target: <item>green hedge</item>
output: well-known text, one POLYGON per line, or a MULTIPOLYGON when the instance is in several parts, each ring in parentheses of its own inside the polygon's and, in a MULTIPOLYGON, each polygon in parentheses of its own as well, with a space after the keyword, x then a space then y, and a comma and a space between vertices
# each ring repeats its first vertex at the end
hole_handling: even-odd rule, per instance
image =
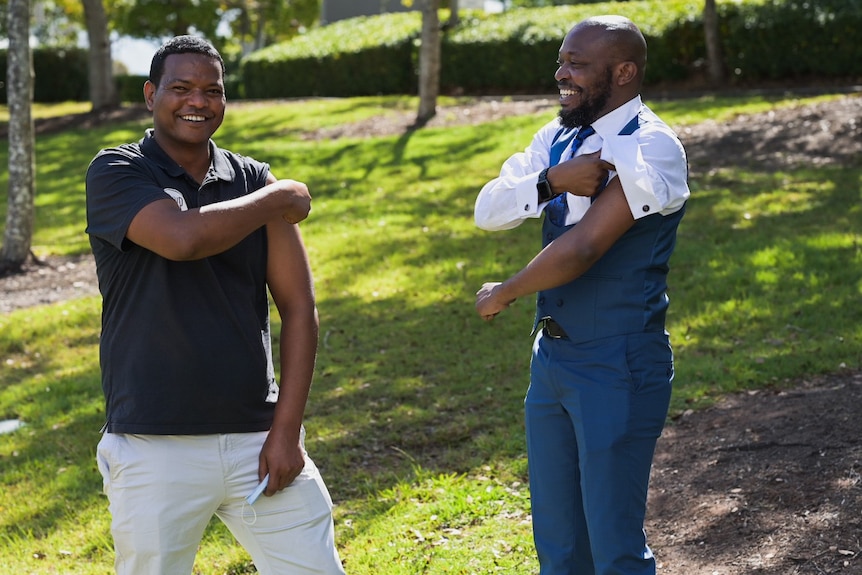
POLYGON ((720 6, 724 59, 729 72, 743 81, 797 79, 817 77, 824 78, 859 78, 862 72, 862 0, 749 0, 743 4, 725 3, 720 6))
MULTIPOLYGON (((75 48, 68 49, 44 48, 37 48, 32 51, 34 72, 34 101, 39 102, 84 101, 89 100, 88 85, 88 71, 87 50, 75 48)), ((7 60, 7 51, 3 49, 0 53, 0 81, 3 87, 0 91, 0 103, 7 104, 6 84, 7 60)))
POLYGON ((443 40, 442 55, 441 90, 450 91, 513 93, 518 92, 546 92, 554 89, 553 75, 556 68, 557 54, 563 38, 574 23, 597 14, 614 13, 629 17, 642 29, 649 46, 648 82, 682 79, 686 76, 692 59, 688 45, 703 34, 698 22, 703 0, 661 0, 658 10, 659 2, 654 0, 645 2, 605 2, 597 4, 514 10, 483 19, 467 20, 443 40))
POLYGON ((115 77, 116 85, 119 97, 121 102, 128 102, 139 103, 143 101, 143 83, 147 80, 147 76, 143 75, 121 75, 115 77))
MULTIPOLYGON (((499 14, 466 11, 462 13, 460 25, 442 36, 441 91, 451 93, 507 93, 547 91, 552 89, 556 55, 564 35, 575 22, 592 15, 604 13, 622 14, 637 22, 647 37, 651 49, 647 81, 679 80, 685 78, 696 56, 689 47, 698 42, 703 45, 701 20, 702 0, 650 0, 512 10, 499 14)), ((252 54, 242 62, 241 73, 245 98, 372 95, 416 92, 421 16, 416 12, 349 19, 312 30, 307 34, 252 54)), ((449 15, 444 9, 441 20, 449 15)))
POLYGON ((327 26, 314 29, 309 33, 285 43, 269 47, 251 55, 242 62, 241 73, 244 98, 265 98, 307 96, 358 96, 362 95, 408 93, 415 90, 416 78, 415 66, 416 52, 415 40, 421 31, 421 19, 417 13, 395 13, 377 17, 363 17, 340 21, 327 26))
MULTIPOLYGON (((494 94, 552 92, 556 55, 563 37, 572 24, 591 15, 611 12, 628 16, 642 28, 649 46, 646 85, 690 81, 703 75, 705 52, 702 18, 703 0, 634 0, 528 9, 515 9, 499 14, 463 11, 461 25, 445 32, 442 41, 441 89, 443 93, 494 94)), ((312 30, 288 42, 257 51, 242 61, 238 74, 231 73, 226 85, 230 99, 323 96, 339 97, 382 94, 416 94, 421 17, 417 11, 346 20, 312 30)), ((858 39, 862 23, 862 0, 718 0, 719 24, 724 60, 732 84, 754 85, 768 81, 796 81, 804 79, 862 81, 862 43, 858 39)), ((35 49, 33 53, 35 73, 34 100, 40 102, 88 100, 87 53, 82 49, 35 49)), ((140 103, 143 76, 117 77, 121 100, 140 103)), ((0 51, 0 83, 5 84, 6 51, 0 51)), ((0 103, 6 104, 6 87, 0 90, 0 103)), ((447 11, 441 11, 442 22, 448 17, 447 11)))
MULTIPOLYGON (((591 15, 607 13, 623 14, 637 23, 647 38, 649 50, 646 85, 688 81, 702 77, 706 53, 702 20, 703 0, 635 0, 529 9, 515 9, 499 14, 464 12, 460 26, 445 32, 442 43, 441 90, 445 93, 544 93, 552 90, 556 55, 565 32, 576 22, 591 15)), ((350 19, 317 29, 288 42, 252 54, 242 62, 241 75, 245 97, 256 98, 417 93, 418 45, 421 27, 420 15, 415 12, 350 19)), ((753 84, 764 81, 821 78, 855 81, 862 77, 862 42, 855 41, 862 26, 862 0, 718 0, 721 43, 731 82, 753 84)))

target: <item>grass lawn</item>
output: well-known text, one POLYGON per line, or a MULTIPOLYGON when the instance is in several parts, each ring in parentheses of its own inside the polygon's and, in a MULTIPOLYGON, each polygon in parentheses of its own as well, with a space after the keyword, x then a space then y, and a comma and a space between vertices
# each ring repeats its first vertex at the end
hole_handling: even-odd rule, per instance
MULTIPOLYGON (((335 500, 338 544, 349 574, 534 573, 521 408, 528 376, 532 299, 522 299, 488 325, 473 310, 474 293, 483 282, 504 278, 524 265, 538 248, 538 221, 509 232, 489 233, 474 228, 471 209, 477 192, 510 154, 524 148, 548 114, 503 119, 492 124, 421 130, 406 136, 312 141, 299 138, 304 131, 416 107, 411 97, 246 104, 232 108, 216 139, 221 146, 270 162, 275 175, 306 181, 315 198, 312 214, 302 226, 316 280, 322 330, 318 365, 307 412, 308 446, 335 500)), ((672 414, 706 405, 721 393, 789 384, 797 377, 860 365, 862 354, 860 251, 862 167, 793 169, 778 173, 727 168, 696 179, 671 266, 669 327, 678 363, 672 414)), ((0 419, 23 419, 26 427, 0 437, 0 563, 8 573, 93 575, 111 572, 113 556, 107 507, 93 455, 104 416, 98 370, 99 299, 83 299, 0 315, 0 419)), ((40 137, 37 146, 36 253, 86 253, 83 173, 98 149, 140 138, 147 121, 40 137)), ((786 102, 752 97, 647 102, 671 124, 677 125, 765 110, 786 102)), ((220 524, 212 522, 201 547, 195 571, 203 575, 254 573, 247 555, 220 524)), ((0 173, 0 217, 5 221, 7 172, 0 173)), ((0 143, 0 163, 9 162, 6 142, 0 143)))

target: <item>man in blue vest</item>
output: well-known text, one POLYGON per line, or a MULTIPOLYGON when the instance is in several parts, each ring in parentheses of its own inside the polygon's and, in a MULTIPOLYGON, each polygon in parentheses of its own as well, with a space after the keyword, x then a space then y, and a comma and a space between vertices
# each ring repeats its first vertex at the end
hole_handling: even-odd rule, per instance
POLYGON ((634 22, 620 16, 601 16, 584 20, 572 28, 561 45, 556 75, 561 105, 559 116, 539 130, 527 149, 507 159, 498 177, 483 186, 475 204, 475 223, 484 230, 507 230, 545 214, 542 229, 543 250, 519 272, 503 282, 486 282, 477 293, 476 309, 485 320, 491 320, 520 296, 538 294, 530 385, 524 401, 534 535, 542 575, 655 575, 656 566, 643 529, 649 477, 655 445, 666 419, 673 375, 673 356, 665 326, 668 263, 688 196, 686 152, 674 132, 642 103, 640 93, 646 62, 646 41, 634 22))

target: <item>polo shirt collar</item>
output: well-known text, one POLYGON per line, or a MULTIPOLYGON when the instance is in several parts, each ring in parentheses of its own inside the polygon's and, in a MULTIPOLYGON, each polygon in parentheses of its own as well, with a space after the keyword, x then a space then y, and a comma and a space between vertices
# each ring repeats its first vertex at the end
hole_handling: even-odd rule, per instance
MULTIPOLYGON (((182 177, 186 171, 179 165, 159 146, 154 137, 154 130, 150 128, 146 130, 144 138, 140 141, 140 145, 142 153, 161 167, 171 177, 182 177)), ((209 177, 229 182, 235 181, 235 170, 224 154, 211 138, 209 144, 211 163, 209 177)))
POLYGON ((213 140, 209 140, 211 164, 210 174, 214 178, 228 182, 234 181, 236 174, 231 162, 228 161, 226 154, 219 149, 213 140))

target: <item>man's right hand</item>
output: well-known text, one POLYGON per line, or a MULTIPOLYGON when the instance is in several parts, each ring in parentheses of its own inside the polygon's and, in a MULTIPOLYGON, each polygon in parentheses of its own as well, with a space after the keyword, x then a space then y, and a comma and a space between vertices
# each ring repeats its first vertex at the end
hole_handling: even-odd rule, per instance
POLYGON ((475 306, 478 313, 485 321, 490 321, 499 313, 508 307, 515 301, 514 299, 504 300, 500 301, 500 288, 501 282, 485 282, 476 294, 476 302, 475 306))
POLYGON ((275 193, 283 200, 285 206, 280 217, 289 223, 295 224, 307 218, 311 209, 311 197, 307 187, 304 183, 288 179, 275 181, 276 189, 275 193))
POLYGON ((560 163, 549 169, 548 174, 548 179, 555 193, 570 193, 580 196, 592 196, 598 192, 606 182, 610 171, 615 170, 615 166, 604 160, 600 159, 600 150, 590 154, 584 154, 560 163))

